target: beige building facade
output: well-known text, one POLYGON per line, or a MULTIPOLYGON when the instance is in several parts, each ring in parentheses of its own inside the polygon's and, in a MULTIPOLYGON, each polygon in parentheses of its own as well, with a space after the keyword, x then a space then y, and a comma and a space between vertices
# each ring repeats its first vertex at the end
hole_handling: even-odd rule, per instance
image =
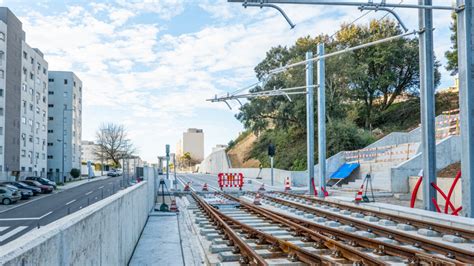
POLYGON ((204 133, 202 129, 193 128, 189 128, 183 135, 182 139, 178 141, 176 149, 176 153, 179 158, 184 154, 188 152, 190 153, 192 159, 201 162, 204 158, 204 133))

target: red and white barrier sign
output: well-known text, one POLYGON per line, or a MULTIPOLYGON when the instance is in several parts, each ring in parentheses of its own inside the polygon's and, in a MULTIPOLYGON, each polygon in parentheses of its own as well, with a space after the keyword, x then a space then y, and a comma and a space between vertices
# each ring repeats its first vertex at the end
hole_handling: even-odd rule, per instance
POLYGON ((242 173, 219 173, 218 176, 218 183, 221 190, 225 187, 237 187, 241 190, 243 186, 244 182, 244 180, 243 182, 244 177, 242 173))

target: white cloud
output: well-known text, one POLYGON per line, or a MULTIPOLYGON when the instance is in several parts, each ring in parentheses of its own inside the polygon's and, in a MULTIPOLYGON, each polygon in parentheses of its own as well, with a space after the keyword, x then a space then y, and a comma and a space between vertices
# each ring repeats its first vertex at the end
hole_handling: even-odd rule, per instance
POLYGON ((158 14, 162 19, 168 19, 168 20, 184 11, 185 1, 181 0, 117 0, 116 3, 123 7, 130 9, 137 12, 149 12, 158 14))
MULTIPOLYGON (((356 8, 341 8, 314 6, 284 6, 284 10, 297 25, 292 31, 276 9, 244 8, 240 5, 217 1, 194 2, 217 19, 218 23, 205 26, 197 32, 175 35, 160 32, 168 25, 144 23, 139 24, 130 22, 144 13, 154 13, 163 19, 169 19, 183 12, 188 2, 176 0, 154 1, 133 1, 117 0, 117 4, 92 3, 88 8, 73 6, 61 13, 47 16, 33 11, 22 18, 28 42, 44 52, 52 70, 74 70, 84 82, 84 138, 92 138, 97 125, 104 121, 112 121, 125 124, 129 129, 134 142, 138 145, 145 158, 150 160, 156 156, 156 145, 174 142, 185 127, 205 127, 210 130, 231 126, 232 131, 225 131, 220 138, 211 139, 206 146, 206 150, 226 136, 229 141, 242 126, 232 116, 236 109, 229 112, 225 104, 208 103, 204 100, 218 94, 247 85, 254 81, 254 66, 264 58, 266 50, 277 45, 292 45, 298 37, 323 33, 331 34, 339 28, 340 23, 350 21, 361 14, 356 8), (213 120, 212 116, 200 117, 201 112, 210 111, 228 115, 228 121, 213 120)), ((436 20, 437 54, 440 59, 450 42, 445 39, 450 18, 448 13, 445 18, 436 20)), ((417 27, 416 11, 400 10, 400 14, 411 30, 417 27)), ((379 17, 384 14, 372 14, 362 19, 361 23, 375 17, 379 17)))

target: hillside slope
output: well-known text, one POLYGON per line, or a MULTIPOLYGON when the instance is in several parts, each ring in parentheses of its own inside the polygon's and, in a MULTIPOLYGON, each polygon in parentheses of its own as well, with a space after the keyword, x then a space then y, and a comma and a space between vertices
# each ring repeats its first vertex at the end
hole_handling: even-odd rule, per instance
POLYGON ((251 158, 247 160, 249 154, 253 147, 257 138, 254 133, 242 133, 242 136, 236 140, 235 144, 230 147, 227 152, 233 168, 258 168, 260 164, 259 160, 251 158))

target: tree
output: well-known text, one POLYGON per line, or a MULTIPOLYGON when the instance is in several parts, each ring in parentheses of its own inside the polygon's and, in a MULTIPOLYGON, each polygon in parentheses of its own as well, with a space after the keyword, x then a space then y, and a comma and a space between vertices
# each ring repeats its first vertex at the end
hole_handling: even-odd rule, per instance
POLYGON ((81 173, 79 169, 76 168, 72 168, 70 172, 70 174, 73 178, 77 178, 79 177, 81 173))
POLYGON ((451 50, 445 52, 445 56, 447 60, 447 64, 446 69, 449 71, 451 71, 451 75, 456 75, 458 72, 458 55, 457 34, 457 15, 454 11, 451 16, 453 20, 450 27, 452 34, 450 38, 451 40, 452 45, 451 50))
MULTIPOLYGON (((346 62, 350 62, 351 66, 347 71, 348 85, 350 92, 351 98, 362 102, 363 106, 361 114, 363 118, 363 126, 367 129, 371 129, 373 121, 377 114, 389 108, 400 95, 411 96, 419 95, 420 74, 419 69, 419 52, 417 39, 400 38, 395 40, 357 50, 344 56, 346 62)), ((343 26, 336 36, 337 46, 341 49, 352 47, 359 44, 366 43, 401 34, 402 32, 399 27, 394 21, 386 19, 381 21, 373 20, 366 26, 357 25, 343 26)), ((440 75, 438 70, 439 62, 435 63, 435 84, 439 85, 440 75)))
POLYGON ((106 161, 111 161, 116 166, 121 166, 120 160, 132 156, 136 151, 136 150, 127 137, 127 132, 124 126, 111 123, 107 124, 102 124, 96 133, 96 140, 97 146, 94 152, 98 158, 102 158, 106 161))

